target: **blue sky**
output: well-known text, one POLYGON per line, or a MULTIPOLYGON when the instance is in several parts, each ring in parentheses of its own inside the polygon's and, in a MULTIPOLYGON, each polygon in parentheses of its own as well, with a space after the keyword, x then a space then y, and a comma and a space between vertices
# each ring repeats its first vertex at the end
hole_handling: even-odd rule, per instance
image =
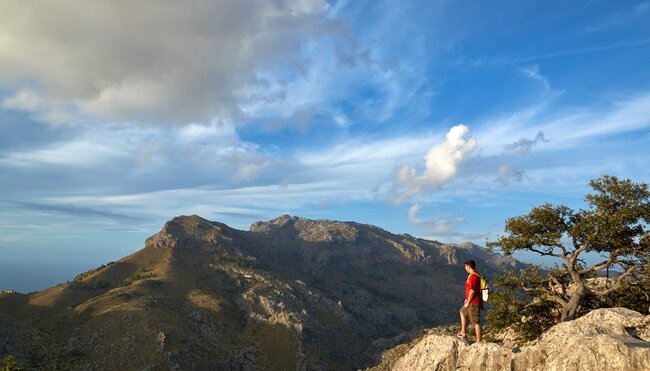
POLYGON ((644 183, 650 180, 650 2, 636 1, 407 1, 325 1, 321 0, 145 2, 124 4, 72 0, 40 3, 0 1, 0 286, 30 291, 72 278, 76 273, 134 252, 169 219, 179 214, 196 214, 246 230, 252 222, 288 214, 321 219, 352 220, 440 241, 482 243, 502 232, 504 220, 547 201, 581 208, 589 180, 606 173, 644 183))

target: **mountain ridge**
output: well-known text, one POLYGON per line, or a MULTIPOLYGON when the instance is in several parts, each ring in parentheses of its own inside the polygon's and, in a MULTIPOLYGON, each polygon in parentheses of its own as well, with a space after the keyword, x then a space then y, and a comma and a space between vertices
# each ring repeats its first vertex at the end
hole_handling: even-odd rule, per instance
POLYGON ((473 256, 488 276, 505 264, 517 266, 517 262, 473 245, 446 244, 388 232, 378 227, 352 222, 307 219, 285 215, 265 222, 255 222, 247 232, 193 215, 176 217, 165 223, 161 230, 146 240, 142 249, 117 261, 80 274, 72 281, 36 293, 0 296, 0 351, 16 355, 19 361, 32 367, 79 369, 111 364, 108 354, 117 355, 130 361, 119 365, 122 369, 163 369, 171 367, 190 369, 348 369, 369 367, 385 348, 402 339, 404 333, 453 320, 457 317, 455 301, 460 305, 465 272, 458 263, 473 256))

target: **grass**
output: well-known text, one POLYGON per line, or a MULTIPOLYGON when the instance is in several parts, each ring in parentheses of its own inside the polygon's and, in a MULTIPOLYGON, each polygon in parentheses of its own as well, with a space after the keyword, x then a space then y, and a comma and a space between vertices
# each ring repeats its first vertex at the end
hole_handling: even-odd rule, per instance
POLYGON ((107 267, 113 264, 115 264, 115 262, 109 262, 98 267, 85 272, 77 275, 74 277, 73 282, 79 282, 83 281, 83 279, 93 274, 94 273, 98 272, 107 267))

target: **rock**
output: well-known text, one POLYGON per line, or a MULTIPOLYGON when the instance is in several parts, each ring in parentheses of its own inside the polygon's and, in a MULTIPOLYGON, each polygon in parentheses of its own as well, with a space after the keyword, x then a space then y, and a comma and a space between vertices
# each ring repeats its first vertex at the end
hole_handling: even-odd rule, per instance
POLYGON ((648 321, 641 314, 625 308, 612 308, 595 310, 576 320, 559 324, 551 328, 538 339, 527 346, 523 347, 521 352, 514 358, 514 364, 517 369, 527 369, 539 367, 548 369, 575 370, 614 369, 650 369, 650 342, 636 337, 636 333, 647 330, 648 321))
POLYGON ((625 308, 608 308, 595 310, 576 320, 559 324, 551 328, 538 339, 529 343, 516 352, 512 349, 492 343, 473 344, 449 335, 430 334, 425 336, 411 348, 398 357, 383 357, 385 361, 373 369, 380 370, 499 370, 507 369, 516 370, 650 370, 650 345, 648 337, 650 324, 650 316, 645 316, 625 308))

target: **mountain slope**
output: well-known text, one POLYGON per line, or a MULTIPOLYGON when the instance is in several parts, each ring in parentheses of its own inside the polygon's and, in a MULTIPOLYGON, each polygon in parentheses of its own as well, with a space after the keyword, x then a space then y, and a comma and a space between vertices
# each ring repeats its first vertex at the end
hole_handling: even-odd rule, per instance
POLYGON ((0 299, 0 353, 13 353, 22 364, 39 368, 90 369, 272 369, 350 369, 370 366, 380 352, 403 337, 404 332, 456 320, 458 307, 462 301, 465 273, 460 263, 474 257, 482 272, 489 276, 505 264, 515 266, 516 262, 471 244, 451 245, 390 233, 377 227, 350 222, 320 221, 286 216, 252 225, 250 231, 242 231, 195 216, 181 216, 167 222, 161 231, 148 239, 143 249, 118 261, 77 276, 74 281, 32 294, 1 294, 0 299))

